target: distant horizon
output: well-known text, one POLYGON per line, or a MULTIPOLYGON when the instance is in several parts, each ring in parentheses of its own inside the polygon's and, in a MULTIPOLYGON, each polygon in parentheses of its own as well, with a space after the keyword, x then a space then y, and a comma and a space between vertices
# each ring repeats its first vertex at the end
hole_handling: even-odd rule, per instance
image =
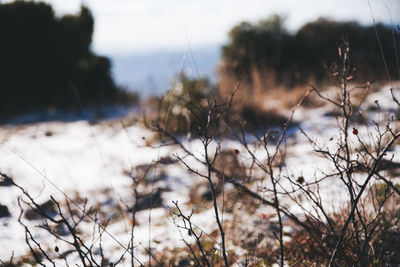
POLYGON ((200 48, 192 48, 192 53, 186 49, 165 49, 157 51, 124 55, 108 55, 112 61, 112 74, 117 84, 128 89, 129 91, 139 93, 141 97, 158 96, 166 92, 169 88, 171 84, 171 79, 175 79, 181 67, 191 77, 207 77, 212 82, 217 82, 217 77, 216 70, 221 54, 221 45, 208 45, 200 48))
POLYGON ((178 52, 183 54, 185 51, 190 52, 190 50, 194 51, 201 50, 216 48, 217 47, 222 50, 222 47, 226 44, 224 43, 209 43, 211 44, 207 44, 196 46, 191 46, 190 49, 186 46, 166 47, 155 48, 151 49, 138 51, 134 50, 128 51, 121 53, 121 51, 113 51, 107 54, 103 54, 99 52, 93 51, 100 55, 105 56, 119 57, 132 56, 148 56, 157 54, 170 53, 178 53, 178 52))

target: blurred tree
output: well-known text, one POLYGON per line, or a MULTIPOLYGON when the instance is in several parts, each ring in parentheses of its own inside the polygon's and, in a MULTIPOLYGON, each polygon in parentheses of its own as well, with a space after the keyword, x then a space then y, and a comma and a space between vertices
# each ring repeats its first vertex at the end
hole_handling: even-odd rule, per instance
POLYGON ((116 87, 110 74, 111 65, 109 59, 95 55, 91 52, 90 47, 94 26, 94 20, 89 8, 82 6, 78 15, 67 15, 60 18, 55 17, 53 9, 49 5, 42 2, 31 2, 18 1, 0 5, 0 97, 1 101, 0 112, 1 116, 35 110, 42 110, 50 107, 61 108, 77 108, 77 101, 70 87, 69 80, 73 83, 82 102, 86 105, 95 105, 105 103, 113 103, 121 90, 116 87))
MULTIPOLYGON (((362 26, 356 22, 336 22, 324 18, 320 18, 314 22, 308 23, 301 27, 294 37, 291 50, 295 52, 291 54, 295 60, 297 66, 295 70, 300 73, 303 78, 297 81, 304 83, 313 75, 314 81, 323 81, 327 76, 325 71, 322 67, 323 61, 327 65, 337 62, 338 59, 337 48, 344 38, 349 41, 351 50, 350 55, 351 64, 359 69, 356 73, 358 80, 385 80, 387 76, 383 62, 375 30, 373 26, 362 26)), ((392 77, 396 79, 396 57, 391 29, 381 24, 377 24, 376 27, 381 40, 382 47, 392 77)), ((398 35, 394 37, 399 41, 398 35)))
POLYGON ((226 66, 229 72, 231 72, 238 76, 242 75, 243 78, 251 82, 251 72, 253 67, 260 68, 281 69, 282 65, 281 56, 283 53, 287 44, 291 37, 284 26, 284 18, 276 15, 273 16, 254 25, 246 22, 242 23, 232 29, 229 34, 230 39, 230 43, 222 48, 222 54, 223 60, 227 62, 226 66))
MULTIPOLYGON (((375 30, 373 26, 362 26, 356 22, 338 22, 322 18, 304 25, 296 33, 289 33, 285 27, 283 17, 275 15, 256 24, 244 22, 234 27, 229 34, 230 42, 222 48, 222 63, 220 67, 221 81, 226 75, 228 79, 242 80, 246 88, 254 91, 254 87, 262 87, 263 92, 269 88, 264 85, 289 88, 304 85, 310 82, 330 82, 324 67, 337 62, 337 46, 345 39, 349 40, 351 50, 350 59, 352 65, 357 67, 356 78, 360 80, 385 80, 387 76, 379 48, 375 30), (268 84, 259 80, 269 80, 268 84)), ((395 79, 399 79, 397 70, 396 57, 393 40, 392 29, 377 23, 376 28, 378 32, 386 59, 390 76, 395 79)), ((399 43, 399 34, 394 32, 395 42, 399 43)), ((230 88, 231 83, 227 83, 230 88)))

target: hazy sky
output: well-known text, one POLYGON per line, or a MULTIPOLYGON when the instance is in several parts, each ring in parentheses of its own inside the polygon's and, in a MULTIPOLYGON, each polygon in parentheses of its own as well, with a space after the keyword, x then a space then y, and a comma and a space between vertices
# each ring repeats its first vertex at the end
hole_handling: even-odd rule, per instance
MULTIPOLYGON (((95 17, 95 29, 93 47, 95 51, 104 54, 120 54, 146 52, 165 49, 183 48, 187 46, 188 39, 193 47, 220 44, 227 41, 227 32, 235 25, 244 20, 255 22, 274 13, 287 16, 287 27, 293 31, 304 23, 315 19, 320 16, 343 20, 353 19, 365 24, 370 24, 372 20, 368 0, 229 0, 93 0, 46 0, 45 2, 51 3, 58 14, 73 13, 77 12, 82 3, 90 7, 95 17)), ((400 23, 400 0, 370 0, 373 14, 378 21, 390 23, 392 17, 395 23, 400 23)))

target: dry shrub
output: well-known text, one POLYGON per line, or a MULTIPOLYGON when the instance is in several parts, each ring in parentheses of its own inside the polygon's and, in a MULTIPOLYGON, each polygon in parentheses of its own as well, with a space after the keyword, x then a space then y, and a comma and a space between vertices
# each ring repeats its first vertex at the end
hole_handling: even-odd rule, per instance
MULTIPOLYGON (((399 221, 392 216, 399 216, 400 210, 396 212, 386 211, 381 214, 377 220, 377 226, 372 219, 367 226, 369 229, 376 227, 375 231, 363 254, 359 260, 360 254, 358 250, 353 238, 349 235, 344 238, 347 240, 339 251, 335 264, 338 266, 346 266, 350 263, 356 263, 359 259, 357 266, 396 266, 400 261, 400 228, 395 226, 399 221)), ((312 238, 308 232, 298 229, 292 233, 290 241, 285 243, 286 259, 290 266, 324 266, 328 265, 330 257, 330 253, 334 248, 338 239, 330 233, 322 231, 321 222, 308 218, 307 223, 310 225, 314 225, 312 234, 320 240, 319 244, 312 238)), ((342 216, 338 214, 334 214, 333 219, 338 230, 343 226, 343 220, 342 216)), ((355 230, 352 234, 356 232, 361 230, 355 230)))
MULTIPOLYGON (((287 113, 302 99, 309 89, 309 85, 298 85, 290 87, 278 84, 275 73, 267 68, 253 67, 251 69, 251 79, 240 79, 240 87, 234 100, 234 105, 239 111, 246 106, 253 106, 258 108, 263 111, 278 111, 282 113, 287 113)), ((230 94, 232 90, 238 82, 237 78, 233 75, 226 71, 226 68, 222 62, 219 68, 219 92, 221 96, 226 96, 230 94)), ((314 96, 309 96, 303 103, 304 106, 319 106, 323 104, 323 101, 314 96)), ((314 84, 311 80, 308 84, 314 84)))
POLYGON ((286 123, 287 119, 285 116, 280 114, 279 111, 265 111, 254 106, 244 106, 241 111, 241 115, 246 124, 246 128, 250 130, 254 129, 258 129, 266 127, 268 128, 273 127, 279 127, 286 123))

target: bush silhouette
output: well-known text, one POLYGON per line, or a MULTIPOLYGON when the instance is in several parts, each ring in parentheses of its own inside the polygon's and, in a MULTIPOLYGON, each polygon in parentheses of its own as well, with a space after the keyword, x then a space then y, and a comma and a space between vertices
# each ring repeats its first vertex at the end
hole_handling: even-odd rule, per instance
MULTIPOLYGON (((352 51, 357 51, 350 55, 350 65, 359 67, 355 77, 356 81, 368 80, 383 80, 388 78, 383 62, 374 26, 363 26, 356 22, 351 21, 345 22, 338 22, 323 18, 303 25, 296 33, 289 33, 284 24, 284 18, 275 15, 256 24, 244 22, 234 27, 229 34, 230 40, 228 44, 224 46, 222 55, 223 63, 220 69, 222 74, 237 80, 241 80, 251 88, 255 86, 254 71, 264 80, 270 80, 269 86, 281 86, 289 88, 312 82, 319 83, 332 83, 326 75, 326 71, 323 66, 329 67, 333 64, 339 65, 337 61, 337 46, 345 39, 349 41, 352 51)), ((380 38, 383 52, 387 60, 388 71, 391 78, 398 79, 396 56, 394 52, 394 41, 398 43, 400 38, 396 32, 382 24, 377 24, 376 28, 380 38)), ((263 86, 262 90, 268 89, 263 86)))
POLYGON ((44 3, 16 1, 12 3, 0 4, 0 34, 2 42, 0 42, 0 98, 2 102, 0 108, 0 116, 22 113, 27 111, 47 109, 51 107, 71 109, 77 107, 77 101, 70 84, 74 85, 81 100, 86 105, 94 105, 114 102, 121 91, 115 84, 110 74, 111 65, 108 58, 95 55, 90 49, 94 24, 94 19, 89 9, 83 6, 78 15, 67 15, 60 18, 55 17, 52 7, 44 3))
POLYGON ((181 73, 178 82, 172 85, 171 90, 166 94, 160 107, 160 119, 165 120, 168 116, 168 122, 167 129, 177 134, 188 133, 197 133, 206 123, 208 102, 207 101, 207 95, 211 93, 214 89, 209 80, 205 77, 195 78, 191 78, 186 73, 181 73))

